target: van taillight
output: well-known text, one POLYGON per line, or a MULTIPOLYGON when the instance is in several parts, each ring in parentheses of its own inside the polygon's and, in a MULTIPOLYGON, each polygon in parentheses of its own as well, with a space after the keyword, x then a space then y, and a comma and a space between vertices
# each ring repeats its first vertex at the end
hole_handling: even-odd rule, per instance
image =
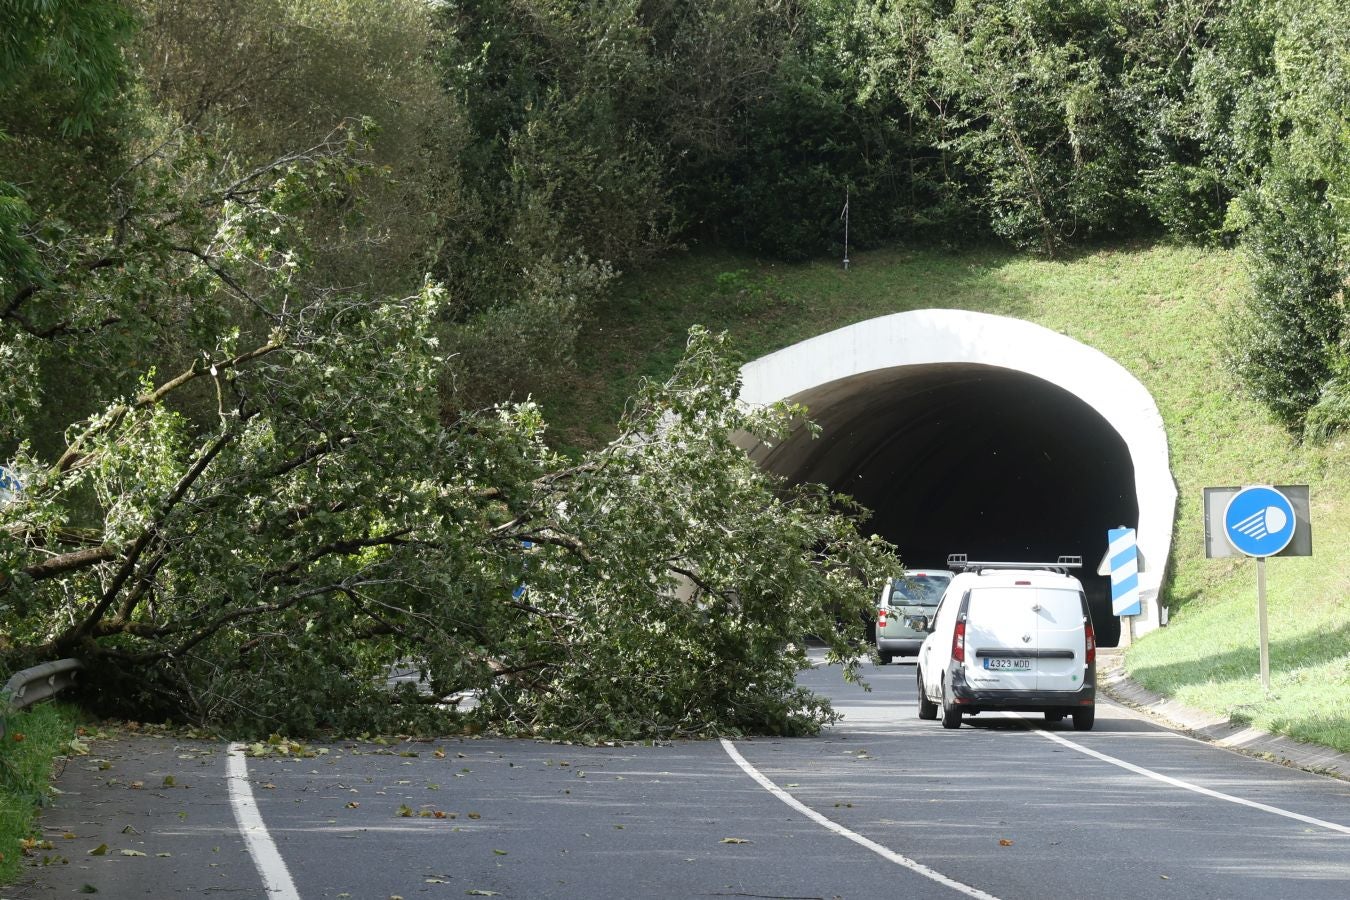
POLYGON ((1085 664, 1090 665, 1095 662, 1095 652, 1096 648, 1094 631, 1091 623, 1085 623, 1085 643, 1086 649, 1085 660, 1085 664))
POLYGON ((964 662, 964 651, 966 626, 964 622, 958 622, 955 626, 952 645, 952 660, 959 662, 964 662))
POLYGON ((878 608, 877 617, 877 623, 878 627, 885 628, 887 625, 887 608, 878 608))

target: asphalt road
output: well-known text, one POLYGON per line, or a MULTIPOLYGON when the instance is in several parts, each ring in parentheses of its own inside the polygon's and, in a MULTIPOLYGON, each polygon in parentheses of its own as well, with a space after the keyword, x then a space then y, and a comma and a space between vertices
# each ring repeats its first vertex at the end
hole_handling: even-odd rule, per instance
POLYGON ((985 714, 952 732, 915 717, 912 665, 868 669, 871 693, 843 683, 835 669, 815 668, 801 680, 835 699, 846 721, 819 738, 592 747, 494 739, 456 739, 388 745, 333 744, 312 758, 248 758, 221 745, 159 738, 127 738, 94 744, 91 755, 72 760, 57 783, 63 792, 42 819, 51 850, 39 850, 20 884, 0 889, 0 897, 31 900, 95 891, 105 897, 431 898, 477 896, 520 898, 754 897, 769 898, 1260 898, 1350 899, 1350 784, 1242 756, 1159 728, 1127 709, 1101 703, 1094 732, 1080 733, 1027 718, 985 714))

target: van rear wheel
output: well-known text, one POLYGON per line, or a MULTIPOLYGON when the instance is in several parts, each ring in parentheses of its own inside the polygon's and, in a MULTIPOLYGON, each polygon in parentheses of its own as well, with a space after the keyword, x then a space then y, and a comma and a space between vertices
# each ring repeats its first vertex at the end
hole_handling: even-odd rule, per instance
POLYGON ((1091 706, 1080 709, 1074 710, 1072 716, 1073 727, 1075 731, 1088 731, 1092 729, 1095 721, 1095 706, 1091 706))
POLYGON ((918 706, 918 718, 922 720, 936 720, 938 711, 938 705, 927 698, 924 688, 922 671, 919 670, 917 676, 918 706))
POLYGON ((944 681, 942 699, 942 727, 949 729, 955 729, 961 726, 961 710, 951 702, 944 681))

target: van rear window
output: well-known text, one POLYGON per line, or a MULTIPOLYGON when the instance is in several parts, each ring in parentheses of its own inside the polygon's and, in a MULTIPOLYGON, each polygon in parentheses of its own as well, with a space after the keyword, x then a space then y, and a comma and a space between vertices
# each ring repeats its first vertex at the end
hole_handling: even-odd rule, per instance
POLYGON ((950 581, 950 578, 921 575, 912 575, 893 581, 891 604, 903 605, 936 606, 950 581))
POLYGON ((1071 589, 1011 587, 982 587, 971 590, 968 612, 973 614, 982 609, 991 610, 999 608, 1011 603, 1027 603, 1030 594, 1035 596, 1033 601, 1048 609, 1069 615, 1081 614, 1081 604, 1079 591, 1071 589))

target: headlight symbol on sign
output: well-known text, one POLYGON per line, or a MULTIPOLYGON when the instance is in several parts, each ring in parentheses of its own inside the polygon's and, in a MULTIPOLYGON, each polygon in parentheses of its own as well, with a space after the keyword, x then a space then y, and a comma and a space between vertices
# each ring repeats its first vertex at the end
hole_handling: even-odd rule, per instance
POLYGON ((1275 506, 1269 506, 1232 525, 1233 530, 1254 540, 1260 541, 1271 535, 1282 531, 1290 518, 1282 508, 1275 506))

